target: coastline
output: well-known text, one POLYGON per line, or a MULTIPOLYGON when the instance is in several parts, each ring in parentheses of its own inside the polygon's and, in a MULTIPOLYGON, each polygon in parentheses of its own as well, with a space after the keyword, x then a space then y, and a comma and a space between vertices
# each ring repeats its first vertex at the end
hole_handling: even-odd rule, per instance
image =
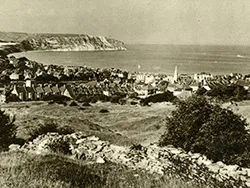
POLYGON ((101 36, 84 35, 64 34, 36 34, 20 33, 4 32, 0 32, 0 55, 6 56, 15 53, 25 52, 32 51, 125 51, 126 49, 125 44, 121 41, 114 39, 101 36), (15 37, 19 35, 19 39, 15 37))

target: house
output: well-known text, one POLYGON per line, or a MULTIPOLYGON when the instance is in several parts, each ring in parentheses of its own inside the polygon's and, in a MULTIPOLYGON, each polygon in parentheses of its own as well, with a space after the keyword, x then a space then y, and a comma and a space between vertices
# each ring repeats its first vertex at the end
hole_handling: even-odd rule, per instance
POLYGON ((168 84, 167 89, 168 90, 172 92, 176 89, 176 85, 174 84, 168 84))
POLYGON ((144 82, 145 80, 145 75, 143 74, 137 74, 136 77, 136 82, 144 82))
POLYGON ((192 91, 195 92, 197 91, 200 85, 198 85, 200 84, 196 82, 192 82, 189 86, 191 89, 192 87, 192 91))
POLYGON ((0 88, 0 103, 2 103, 6 102, 6 93, 5 88, 0 88))
POLYGON ((110 92, 108 91, 103 91, 103 95, 110 96, 110 92))
POLYGON ((190 91, 184 90, 180 92, 177 94, 177 93, 174 95, 180 99, 187 99, 187 98, 192 96, 192 92, 190 91))
POLYGON ((45 93, 42 86, 37 86, 39 87, 35 87, 36 98, 39 99, 41 99, 45 94, 45 93))
POLYGON ((24 87, 22 86, 14 85, 14 87, 12 91, 10 92, 13 94, 17 96, 18 96, 19 99, 23 101, 24 100, 26 99, 26 91, 24 87))
POLYGON ((206 85, 204 86, 203 86, 207 91, 211 90, 210 86, 206 85))
POLYGON ((26 92, 25 91, 26 95, 25 97, 26 99, 27 100, 35 100, 36 95, 35 92, 34 88, 32 87, 24 87, 24 88, 26 92))
POLYGON ((183 89, 181 88, 177 88, 173 91, 173 95, 176 96, 180 95, 183 91, 183 89))
POLYGON ((200 82, 205 81, 209 79, 212 79, 213 77, 213 75, 209 73, 202 72, 197 74, 196 72, 194 75, 194 80, 200 82))
POLYGON ((45 96, 46 95, 51 95, 52 93, 52 91, 49 85, 44 87, 43 88, 45 96))
POLYGON ((63 95, 72 99, 76 98, 75 97, 74 93, 71 87, 70 86, 66 86, 66 88, 63 95))
POLYGON ((137 93, 140 98, 144 98, 148 96, 149 95, 155 94, 156 92, 156 88, 150 85, 143 85, 145 86, 141 85, 138 85, 138 87, 134 87, 134 91, 137 93))
POLYGON ((59 90, 61 94, 62 95, 63 95, 72 99, 76 98, 75 97, 74 93, 71 87, 69 86, 64 85, 60 87, 59 90))
POLYGON ((56 95, 60 95, 60 91, 58 85, 53 86, 51 87, 52 93, 52 94, 56 95))
POLYGON ((0 103, 5 103, 6 101, 6 97, 5 93, 1 93, 0 96, 0 103))
POLYGON ((149 75, 145 76, 145 84, 153 83, 155 80, 154 75, 149 75))
POLYGON ((19 80, 19 74, 15 73, 13 73, 9 76, 11 80, 19 80))
POLYGON ((244 80, 240 79, 238 80, 237 80, 236 84, 241 86, 244 87, 245 90, 248 90, 249 88, 249 82, 248 82, 244 80))

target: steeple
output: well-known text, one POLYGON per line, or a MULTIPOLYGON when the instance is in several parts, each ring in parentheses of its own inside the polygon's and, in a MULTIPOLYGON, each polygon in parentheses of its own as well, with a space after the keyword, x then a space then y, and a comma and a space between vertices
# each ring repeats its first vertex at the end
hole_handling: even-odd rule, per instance
POLYGON ((177 82, 178 76, 178 68, 179 67, 175 66, 174 77, 173 78, 174 82, 177 82))

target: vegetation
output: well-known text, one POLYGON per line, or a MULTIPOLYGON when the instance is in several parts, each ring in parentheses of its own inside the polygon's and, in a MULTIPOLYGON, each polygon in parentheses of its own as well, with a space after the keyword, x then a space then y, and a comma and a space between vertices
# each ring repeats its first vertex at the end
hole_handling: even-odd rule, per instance
POLYGON ((52 121, 49 121, 45 122, 45 124, 40 124, 40 126, 36 129, 30 131, 29 136, 30 134, 29 140, 33 140, 34 139, 40 135, 47 134, 45 133, 52 132, 57 132, 57 133, 65 135, 66 134, 70 134, 74 132, 74 130, 72 128, 64 126, 65 127, 61 127, 57 125, 57 124, 52 121))
POLYGON ((70 100, 70 98, 62 95, 45 95, 42 99, 42 100, 47 101, 52 101, 60 104, 64 104, 66 102, 70 100))
POLYGON ((16 127, 14 123, 15 118, 11 119, 10 116, 5 114, 4 111, 0 110, 0 151, 5 150, 7 149, 9 145, 15 141, 16 137, 16 127))
POLYGON ((188 188, 209 187, 205 185, 195 184, 191 182, 183 181, 178 178, 166 176, 162 177, 145 173, 145 172, 130 169, 124 166, 108 162, 103 164, 95 164, 84 161, 74 160, 58 155, 53 154, 49 155, 35 155, 19 152, 0 153, 0 187, 16 188, 31 187, 64 188, 80 188, 84 187, 89 188, 122 188, 126 187, 141 188, 163 188, 167 187, 176 188, 188 188))
POLYGON ((107 102, 123 104, 125 103, 124 100, 124 99, 126 96, 125 94, 121 93, 116 93, 116 94, 111 96, 107 96, 103 94, 101 94, 90 96, 81 96, 81 95, 77 97, 77 101, 83 102, 86 103, 95 103, 99 101, 103 102, 107 102))
POLYGON ((70 145, 68 141, 63 139, 62 137, 61 139, 53 140, 48 144, 48 146, 52 152, 56 153, 61 154, 67 155, 72 154, 70 149, 70 145))
POLYGON ((221 100, 222 101, 239 101, 246 100, 250 98, 248 92, 243 86, 235 84, 231 84, 233 85, 221 86, 222 85, 214 87, 211 90, 207 91, 203 88, 198 89, 196 93, 198 95, 204 95, 221 100))
POLYGON ((180 147, 188 151, 204 154, 209 158, 215 161, 222 161, 228 164, 236 164, 249 167, 250 165, 250 160, 246 156, 250 154, 250 149, 249 145, 250 137, 246 129, 247 124, 245 119, 229 110, 230 109, 224 109, 219 106, 208 103, 206 99, 201 97, 193 97, 179 103, 176 110, 172 112, 172 116, 167 119, 167 131, 161 136, 160 145, 163 146, 171 144, 176 147, 180 147))
POLYGON ((178 99, 173 95, 173 93, 169 91, 159 94, 157 94, 153 95, 141 100, 141 104, 146 105, 150 104, 148 103, 164 102, 172 102, 178 99))

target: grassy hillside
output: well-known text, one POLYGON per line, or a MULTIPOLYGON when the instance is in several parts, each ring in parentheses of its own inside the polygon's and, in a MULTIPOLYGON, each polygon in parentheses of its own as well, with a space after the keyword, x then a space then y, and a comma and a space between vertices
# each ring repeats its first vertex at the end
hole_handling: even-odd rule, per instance
POLYGON ((76 131, 81 131, 87 134, 92 134, 99 137, 103 140, 107 140, 113 143, 123 145, 131 145, 131 143, 136 143, 147 144, 157 141, 164 130, 164 122, 165 116, 170 114, 174 106, 161 104, 156 104, 150 107, 146 107, 126 105, 119 105, 108 103, 97 103, 87 107, 80 104, 77 106, 66 106, 55 104, 48 104, 45 102, 24 102, 20 103, 11 103, 0 106, 8 113, 16 116, 16 123, 18 127, 18 137, 25 139, 29 138, 29 132, 47 121, 53 121, 60 126, 70 126, 76 131), (100 109, 107 109, 110 113, 100 113, 100 109))
POLYGON ((31 187, 48 188, 122 188, 164 188, 168 187, 175 188, 192 188, 209 187, 206 185, 198 185, 191 182, 186 182, 174 177, 170 177, 166 176, 162 177, 145 173, 141 171, 132 170, 124 166, 111 163, 99 164, 94 164, 88 161, 73 160, 66 157, 54 154, 48 155, 36 155, 19 152, 8 152, 0 154, 0 187, 5 188, 21 188, 26 187, 33 188, 31 187))

